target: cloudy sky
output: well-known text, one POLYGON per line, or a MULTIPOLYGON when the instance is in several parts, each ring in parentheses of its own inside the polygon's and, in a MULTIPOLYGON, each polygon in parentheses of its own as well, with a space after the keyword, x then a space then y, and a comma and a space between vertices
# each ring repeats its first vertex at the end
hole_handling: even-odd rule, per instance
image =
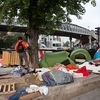
MULTIPOLYGON (((100 27, 100 0, 96 0, 96 7, 94 7, 90 4, 92 3, 89 3, 85 5, 86 12, 83 16, 82 14, 82 19, 78 19, 74 16, 71 16, 72 22, 74 24, 87 28, 91 30, 95 30, 96 27, 100 27)), ((70 39, 65 37, 61 39, 64 41, 62 42, 65 42, 70 39)))
POLYGON ((85 5, 86 13, 83 15, 81 20, 77 19, 76 17, 72 17, 72 23, 75 24, 76 24, 83 27, 88 28, 92 30, 93 30, 97 27, 100 27, 100 0, 96 0, 96 7, 94 7, 89 3, 85 5))

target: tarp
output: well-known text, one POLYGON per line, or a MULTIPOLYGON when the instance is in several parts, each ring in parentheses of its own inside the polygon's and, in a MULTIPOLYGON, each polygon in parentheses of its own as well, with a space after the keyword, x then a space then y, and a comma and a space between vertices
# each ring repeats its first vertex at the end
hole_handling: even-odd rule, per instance
POLYGON ((94 55, 94 59, 100 58, 100 49, 98 49, 94 55))

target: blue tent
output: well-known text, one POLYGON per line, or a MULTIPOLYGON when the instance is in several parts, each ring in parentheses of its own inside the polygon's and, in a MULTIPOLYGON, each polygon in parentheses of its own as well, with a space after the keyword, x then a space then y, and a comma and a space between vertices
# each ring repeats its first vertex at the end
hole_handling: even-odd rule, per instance
POLYGON ((94 55, 94 59, 100 58, 100 49, 98 49, 94 55))

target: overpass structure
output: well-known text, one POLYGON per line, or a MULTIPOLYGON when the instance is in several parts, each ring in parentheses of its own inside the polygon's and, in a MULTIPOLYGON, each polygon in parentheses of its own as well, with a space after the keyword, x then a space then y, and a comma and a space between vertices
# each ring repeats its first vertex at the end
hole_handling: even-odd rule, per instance
POLYGON ((63 36, 68 36, 68 37, 72 36, 73 38, 77 38, 77 39, 82 37, 83 36, 90 36, 94 38, 95 40, 97 38, 95 34, 95 32, 80 26, 74 24, 70 24, 66 23, 68 24, 64 23, 58 28, 57 28, 53 34, 63 36))
POLYGON ((84 44, 88 43, 89 44, 89 48, 93 47, 92 46, 92 42, 93 40, 97 40, 97 34, 96 36, 95 31, 91 30, 88 29, 74 24, 67 24, 69 23, 65 24, 67 23, 63 24, 57 29, 55 31, 53 34, 54 35, 62 36, 66 36, 70 38, 70 49, 71 47, 72 43, 71 45, 72 41, 71 43, 73 37, 74 38, 75 38, 80 40, 82 44, 84 44))
MULTIPOLYGON (((61 23, 63 24, 59 27, 53 30, 55 31, 49 35, 63 36, 71 38, 70 39, 70 46, 71 44, 72 38, 80 39, 83 43, 87 43, 86 42, 90 44, 90 48, 91 48, 91 44, 92 40, 97 39, 97 34, 96 36, 95 32, 80 26, 73 24, 65 23, 61 23)), ((10 32, 26 32, 28 30, 27 25, 22 25, 14 24, 12 28, 11 27, 10 32)), ((2 22, 0 24, 0 31, 3 32, 8 32, 9 31, 9 27, 6 23, 2 22)))

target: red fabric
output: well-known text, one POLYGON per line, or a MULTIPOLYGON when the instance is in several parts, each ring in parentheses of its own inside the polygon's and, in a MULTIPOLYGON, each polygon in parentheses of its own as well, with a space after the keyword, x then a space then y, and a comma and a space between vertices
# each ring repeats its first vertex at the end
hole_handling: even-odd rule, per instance
POLYGON ((100 63, 100 58, 97 59, 93 61, 95 64, 97 63, 100 63))
POLYGON ((69 65, 65 66, 65 68, 70 70, 77 69, 79 69, 73 64, 67 64, 69 65))
POLYGON ((73 72, 79 73, 83 73, 83 76, 88 76, 90 73, 86 70, 86 66, 84 66, 80 68, 76 71, 73 72))
POLYGON ((43 51, 39 50, 41 51, 39 51, 40 57, 41 60, 43 56, 43 51))

